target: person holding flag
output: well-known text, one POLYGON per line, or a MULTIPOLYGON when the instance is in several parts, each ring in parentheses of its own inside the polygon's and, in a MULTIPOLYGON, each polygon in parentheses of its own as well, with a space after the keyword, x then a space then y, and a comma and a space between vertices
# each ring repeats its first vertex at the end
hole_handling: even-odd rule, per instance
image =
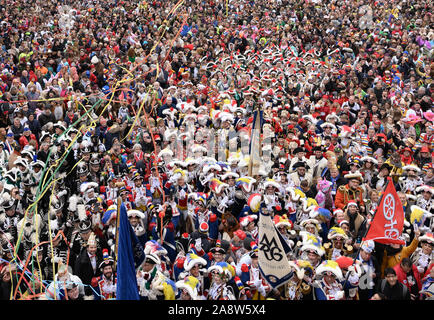
MULTIPOLYGON (((372 240, 385 246, 382 259, 381 273, 383 277, 385 268, 392 268, 401 262, 403 258, 409 257, 416 249, 419 241, 420 231, 415 229, 414 234, 414 238, 408 247, 402 247, 405 243, 402 236, 404 225, 404 214, 403 207, 394 185, 390 177, 389 177, 383 194, 377 207, 376 212, 369 226, 363 241, 372 240)), ((378 248, 383 247, 379 244, 378 248)))

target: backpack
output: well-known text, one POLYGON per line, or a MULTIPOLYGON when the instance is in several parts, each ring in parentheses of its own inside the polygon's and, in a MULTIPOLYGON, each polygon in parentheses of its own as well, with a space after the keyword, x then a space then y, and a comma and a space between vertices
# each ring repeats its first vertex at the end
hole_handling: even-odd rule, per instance
MULTIPOLYGON (((406 297, 408 289, 407 286, 403 285, 402 286, 402 291, 403 297, 406 297)), ((387 282, 386 278, 385 280, 384 278, 381 282, 381 292, 383 292, 387 282)))

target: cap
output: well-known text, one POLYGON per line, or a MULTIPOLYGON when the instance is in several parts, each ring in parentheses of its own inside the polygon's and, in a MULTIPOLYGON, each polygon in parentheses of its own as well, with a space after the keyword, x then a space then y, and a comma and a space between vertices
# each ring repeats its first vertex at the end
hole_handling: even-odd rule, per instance
POLYGON ((233 233, 235 237, 236 235, 240 240, 244 240, 246 237, 246 233, 240 229, 239 229, 233 233))

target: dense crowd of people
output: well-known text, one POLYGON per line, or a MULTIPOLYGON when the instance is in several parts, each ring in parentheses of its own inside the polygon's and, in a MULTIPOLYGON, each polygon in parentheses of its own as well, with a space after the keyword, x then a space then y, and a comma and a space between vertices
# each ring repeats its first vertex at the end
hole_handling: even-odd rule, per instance
POLYGON ((142 300, 427 300, 433 297, 434 123, 432 78, 434 73, 434 32, 430 1, 254 0, 104 1, 0 0, 0 142, 0 228, 1 232, 0 299, 116 300, 117 275, 116 270, 118 204, 125 203, 129 221, 145 252, 145 259, 136 271, 138 293, 142 300), (258 209, 253 203, 257 196, 289 248, 289 281, 275 289, 262 277, 258 260, 258 209), (390 176, 405 211, 404 245, 362 241, 390 176), (252 165, 251 153, 256 115, 260 115, 261 160, 252 165))

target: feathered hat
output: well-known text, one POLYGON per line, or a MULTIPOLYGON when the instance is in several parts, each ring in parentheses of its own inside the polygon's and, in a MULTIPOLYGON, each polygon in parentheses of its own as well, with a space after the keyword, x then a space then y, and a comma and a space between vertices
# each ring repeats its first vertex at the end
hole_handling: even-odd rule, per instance
POLYGON ((430 243, 434 245, 434 234, 432 232, 428 232, 426 233, 422 236, 419 237, 419 242, 426 242, 430 243))
POLYGON ((427 218, 431 218, 432 217, 432 213, 416 205, 413 205, 409 208, 411 209, 410 218, 410 222, 411 224, 415 224, 419 226, 419 228, 423 228, 425 222, 427 218))
POLYGON ((302 252, 307 251, 313 251, 320 256, 323 256, 325 253, 324 246, 323 248, 321 238, 308 232, 304 231, 300 231, 300 233, 299 233, 302 237, 302 246, 300 249, 302 252))
POLYGON ((176 286, 178 289, 185 290, 188 292, 192 300, 198 300, 198 294, 200 290, 200 283, 198 279, 192 276, 188 276, 181 280, 180 280, 176 282, 176 286))
POLYGON ((247 202, 247 205, 250 207, 251 211, 255 213, 259 211, 261 203, 261 198, 262 200, 261 194, 257 193, 253 193, 255 194, 250 195, 247 202))
POLYGON ((200 264, 198 265, 206 266, 207 264, 206 260, 202 258, 196 254, 192 253, 188 253, 184 262, 184 267, 185 271, 190 271, 195 264, 200 264))
POLYGON ((246 176, 244 177, 238 178, 236 181, 236 187, 239 188, 243 189, 246 193, 250 193, 252 190, 253 185, 256 181, 256 179, 246 176))
POLYGON ((222 192, 224 188, 229 187, 229 185, 225 183, 224 183, 219 180, 215 178, 212 178, 210 182, 210 189, 215 193, 220 193, 222 192))
POLYGON ((312 276, 314 272, 314 270, 312 266, 309 261, 305 260, 296 260, 294 261, 289 261, 289 265, 293 268, 294 268, 297 276, 300 280, 304 278, 305 274, 309 275, 307 276, 312 276))
POLYGON ((330 260, 325 260, 316 268, 315 273, 317 277, 322 277, 325 273, 330 272, 336 276, 336 277, 339 281, 343 280, 343 275, 341 269, 336 261, 330 260))
POLYGON ((116 205, 112 205, 110 206, 109 206, 103 215, 102 219, 101 220, 103 224, 103 225, 107 225, 114 219, 116 219, 117 213, 117 207, 116 205))
POLYGON ((228 280, 232 279, 235 275, 235 271, 234 267, 230 264, 226 262, 219 262, 214 265, 208 268, 208 273, 210 273, 214 271, 217 271, 219 275, 225 276, 227 280, 228 280))
POLYGON ((344 239, 344 240, 348 239, 348 237, 344 230, 342 228, 338 227, 332 227, 329 231, 327 237, 330 240, 334 239, 338 237, 340 237, 344 239))

